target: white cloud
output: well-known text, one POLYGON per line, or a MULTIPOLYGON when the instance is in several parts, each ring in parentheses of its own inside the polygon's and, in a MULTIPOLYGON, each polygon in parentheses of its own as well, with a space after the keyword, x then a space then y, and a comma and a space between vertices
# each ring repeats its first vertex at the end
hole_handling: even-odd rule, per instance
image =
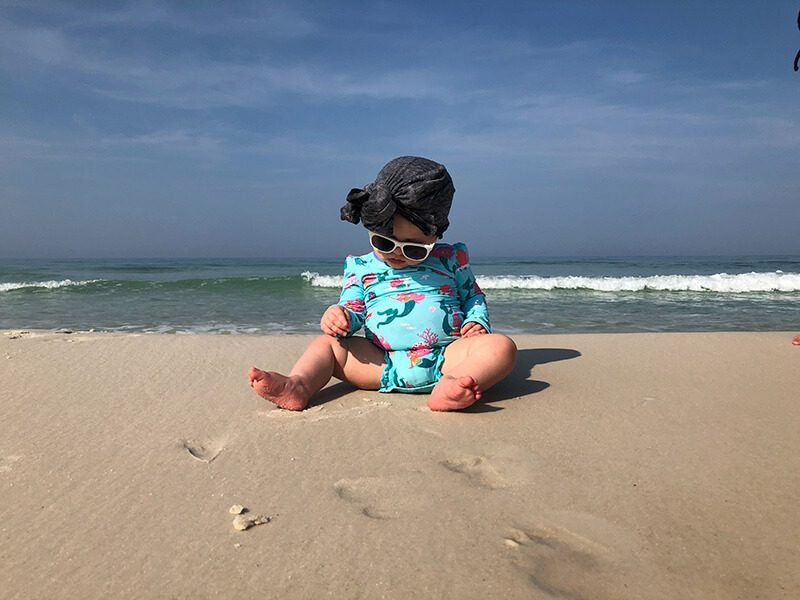
POLYGON ((336 70, 311 63, 279 64, 264 57, 252 57, 247 61, 235 62, 184 56, 166 59, 156 51, 152 56, 141 54, 127 54, 115 48, 88 47, 79 36, 51 28, 27 28, 14 26, 7 22, 0 22, 0 45, 20 56, 37 61, 47 66, 93 78, 92 88, 97 93, 113 99, 190 109, 202 109, 224 107, 268 107, 279 94, 294 94, 314 100, 337 98, 409 99, 436 98, 443 100, 452 98, 452 91, 442 84, 443 75, 427 69, 366 70, 362 72, 336 70))
MULTIPOLYGON (((199 52, 172 56, 155 47, 131 51, 96 33, 106 27, 167 27, 205 35, 219 26, 219 32, 248 32, 285 27, 292 34, 319 42, 316 24, 292 8, 260 7, 257 12, 222 15, 217 22, 206 12, 200 15, 151 2, 138 2, 118 10, 76 9, 57 4, 48 26, 23 26, 0 19, 0 42, 15 58, 38 63, 39 67, 73 75, 102 98, 198 112, 176 127, 154 123, 150 132, 111 136, 90 132, 77 145, 91 151, 100 146, 124 148, 184 148, 188 151, 241 151, 292 156, 337 155, 336 141, 312 143, 301 122, 294 137, 256 130, 249 136, 232 126, 213 129, 202 112, 220 108, 247 107, 278 113, 285 102, 305 101, 321 105, 330 100, 347 100, 357 112, 361 101, 420 100, 432 116, 419 119, 419 129, 383 138, 382 145, 394 147, 428 147, 464 157, 558 158, 560 168, 602 166, 638 160, 682 161, 694 156, 723 161, 732 154, 760 148, 795 148, 798 122, 787 116, 781 122, 756 118, 770 108, 747 98, 746 93, 763 88, 765 81, 672 80, 657 71, 652 50, 638 52, 604 40, 570 41, 550 46, 512 37, 504 38, 463 30, 416 47, 416 38, 402 41, 410 50, 403 55, 399 40, 385 40, 386 49, 408 58, 403 66, 381 69, 382 61, 343 62, 333 68, 330 57, 314 53, 299 57, 244 53, 237 59, 199 52)), ((367 54, 381 40, 375 31, 362 29, 355 32, 327 32, 325 41, 363 45, 367 54)))
POLYGON ((120 3, 103 3, 93 6, 44 0, 35 2, 4 2, 7 7, 16 9, 19 14, 39 16, 48 22, 57 22, 64 31, 85 32, 120 29, 158 28, 189 31, 194 34, 222 35, 227 34, 258 33, 283 39, 304 37, 319 31, 313 20, 300 13, 291 2, 259 2, 248 5, 226 3, 168 3, 151 0, 139 0, 120 3))

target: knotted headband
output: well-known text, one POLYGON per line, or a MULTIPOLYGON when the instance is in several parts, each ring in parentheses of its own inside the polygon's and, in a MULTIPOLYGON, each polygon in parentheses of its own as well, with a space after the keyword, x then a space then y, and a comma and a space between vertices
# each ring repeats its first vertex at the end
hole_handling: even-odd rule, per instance
POLYGON ((397 158, 387 163, 379 173, 375 181, 360 189, 354 187, 347 196, 346 203, 341 209, 341 219, 357 224, 361 221, 368 230, 385 235, 393 236, 393 214, 399 213, 426 234, 441 237, 449 225, 448 216, 455 190, 451 177, 444 166, 426 158, 406 156, 397 158))

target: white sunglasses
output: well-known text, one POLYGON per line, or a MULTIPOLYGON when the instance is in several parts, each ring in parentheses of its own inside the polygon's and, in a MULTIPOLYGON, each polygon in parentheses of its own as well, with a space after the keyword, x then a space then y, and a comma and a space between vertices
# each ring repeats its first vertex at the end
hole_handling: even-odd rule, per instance
POLYGON ((369 236, 370 244, 374 249, 383 253, 391 253, 399 246, 403 255, 408 259, 414 261, 421 261, 427 258, 435 244, 436 243, 425 244, 409 242, 401 242, 389 237, 379 234, 373 232, 369 232, 369 236))

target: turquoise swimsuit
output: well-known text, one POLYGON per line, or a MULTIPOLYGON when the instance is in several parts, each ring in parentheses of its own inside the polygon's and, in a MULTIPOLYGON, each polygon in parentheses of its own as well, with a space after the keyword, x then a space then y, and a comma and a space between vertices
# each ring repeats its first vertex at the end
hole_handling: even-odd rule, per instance
POLYGON ((350 317, 349 337, 364 326, 366 338, 384 350, 386 365, 382 373, 380 391, 429 392, 440 378, 445 346, 459 338, 461 326, 470 321, 480 324, 487 332, 491 331, 485 297, 476 282, 469 265, 467 247, 460 242, 453 245, 440 243, 435 245, 428 258, 418 265, 394 269, 372 254, 346 257, 344 271, 344 282, 339 304, 347 309, 350 317))

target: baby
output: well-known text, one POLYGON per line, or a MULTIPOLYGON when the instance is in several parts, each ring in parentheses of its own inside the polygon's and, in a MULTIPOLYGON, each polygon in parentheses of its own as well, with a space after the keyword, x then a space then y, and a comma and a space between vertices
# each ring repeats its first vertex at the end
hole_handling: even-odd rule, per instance
POLYGON ((419 157, 400 157, 389 162, 365 189, 352 189, 341 212, 342 220, 365 225, 373 252, 360 256, 350 256, 345 260, 343 288, 339 302, 326 310, 319 323, 324 334, 314 339, 287 375, 252 368, 249 373, 250 385, 260 396, 287 410, 304 410, 312 396, 326 385, 332 376, 363 389, 391 392, 430 393, 427 406, 438 411, 465 409, 480 399, 482 392, 503 379, 514 367, 517 349, 511 338, 492 332, 485 299, 472 274, 465 244, 436 243, 449 225, 448 216, 454 192, 452 180, 444 165, 419 157), (366 337, 353 336, 362 326, 366 337))

